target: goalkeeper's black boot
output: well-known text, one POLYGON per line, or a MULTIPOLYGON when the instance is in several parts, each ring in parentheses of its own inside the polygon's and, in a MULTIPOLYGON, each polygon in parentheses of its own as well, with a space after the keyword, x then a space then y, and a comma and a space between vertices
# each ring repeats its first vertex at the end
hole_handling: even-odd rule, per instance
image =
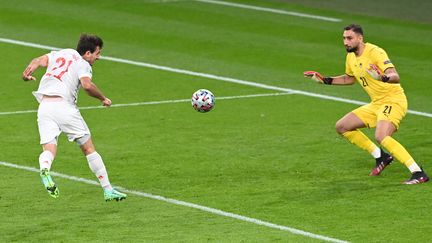
POLYGON ((378 176, 384 169, 387 166, 393 161, 393 157, 389 154, 385 153, 381 148, 381 157, 376 159, 376 165, 372 170, 370 174, 370 176, 378 176))
POLYGON ((416 172, 413 173, 410 179, 402 183, 405 184, 416 184, 425 183, 430 180, 426 173, 425 173, 422 168, 422 171, 416 172))

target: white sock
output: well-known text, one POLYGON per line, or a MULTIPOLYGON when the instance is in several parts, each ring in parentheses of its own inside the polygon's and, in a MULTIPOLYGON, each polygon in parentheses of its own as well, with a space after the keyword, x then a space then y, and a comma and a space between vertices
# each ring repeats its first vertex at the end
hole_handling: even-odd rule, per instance
POLYGON ((377 146, 371 154, 375 159, 380 158, 381 156, 381 149, 378 147, 377 146))
POLYGON ((409 169, 411 173, 418 172, 422 171, 421 170, 421 169, 417 164, 416 162, 412 163, 408 168, 409 169))
POLYGON ((54 159, 54 157, 52 153, 50 151, 46 150, 42 152, 39 157, 40 170, 46 169, 50 170, 52 163, 54 159))
POLYGON ((113 188, 112 187, 109 181, 107 172, 103 161, 101 156, 100 156, 96 151, 86 156, 89 166, 91 170, 96 176, 101 184, 102 188, 111 190, 113 188))

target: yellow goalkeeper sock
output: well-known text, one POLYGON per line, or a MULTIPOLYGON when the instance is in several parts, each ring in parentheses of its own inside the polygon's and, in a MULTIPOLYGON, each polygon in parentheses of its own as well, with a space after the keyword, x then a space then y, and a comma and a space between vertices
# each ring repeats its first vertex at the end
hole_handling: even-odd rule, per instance
POLYGON ((375 153, 373 152, 380 149, 362 132, 358 130, 353 130, 355 131, 348 131, 342 134, 345 138, 346 138, 352 143, 358 147, 369 152, 371 154, 375 153))
POLYGON ((393 156, 407 167, 412 172, 421 171, 420 167, 417 165, 415 161, 405 148, 398 142, 390 136, 386 136, 381 142, 381 145, 389 151, 393 156))

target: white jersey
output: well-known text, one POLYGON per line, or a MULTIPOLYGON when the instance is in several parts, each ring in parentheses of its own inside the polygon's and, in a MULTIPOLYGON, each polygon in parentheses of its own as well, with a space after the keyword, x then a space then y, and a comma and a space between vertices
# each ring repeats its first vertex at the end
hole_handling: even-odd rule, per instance
POLYGON ((33 92, 33 94, 40 104, 43 95, 56 96, 60 96, 68 102, 76 103, 79 89, 81 87, 80 80, 83 77, 87 77, 92 78, 92 69, 89 63, 83 59, 81 55, 76 50, 70 49, 65 49, 57 51, 53 51, 48 54, 47 55, 49 59, 46 72, 42 78, 37 91, 33 92))

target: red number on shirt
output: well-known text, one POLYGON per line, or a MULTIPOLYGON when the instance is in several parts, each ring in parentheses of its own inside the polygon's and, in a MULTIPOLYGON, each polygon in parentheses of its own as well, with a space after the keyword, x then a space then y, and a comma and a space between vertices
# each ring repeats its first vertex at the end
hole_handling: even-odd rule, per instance
POLYGON ((50 73, 47 73, 47 76, 51 76, 51 75, 61 81, 62 81, 61 78, 68 70, 69 66, 71 65, 73 61, 68 59, 67 64, 65 67, 66 61, 66 59, 62 57, 60 57, 56 59, 56 63, 59 64, 59 65, 53 68, 50 73), (55 73, 57 74, 54 74, 55 73))

